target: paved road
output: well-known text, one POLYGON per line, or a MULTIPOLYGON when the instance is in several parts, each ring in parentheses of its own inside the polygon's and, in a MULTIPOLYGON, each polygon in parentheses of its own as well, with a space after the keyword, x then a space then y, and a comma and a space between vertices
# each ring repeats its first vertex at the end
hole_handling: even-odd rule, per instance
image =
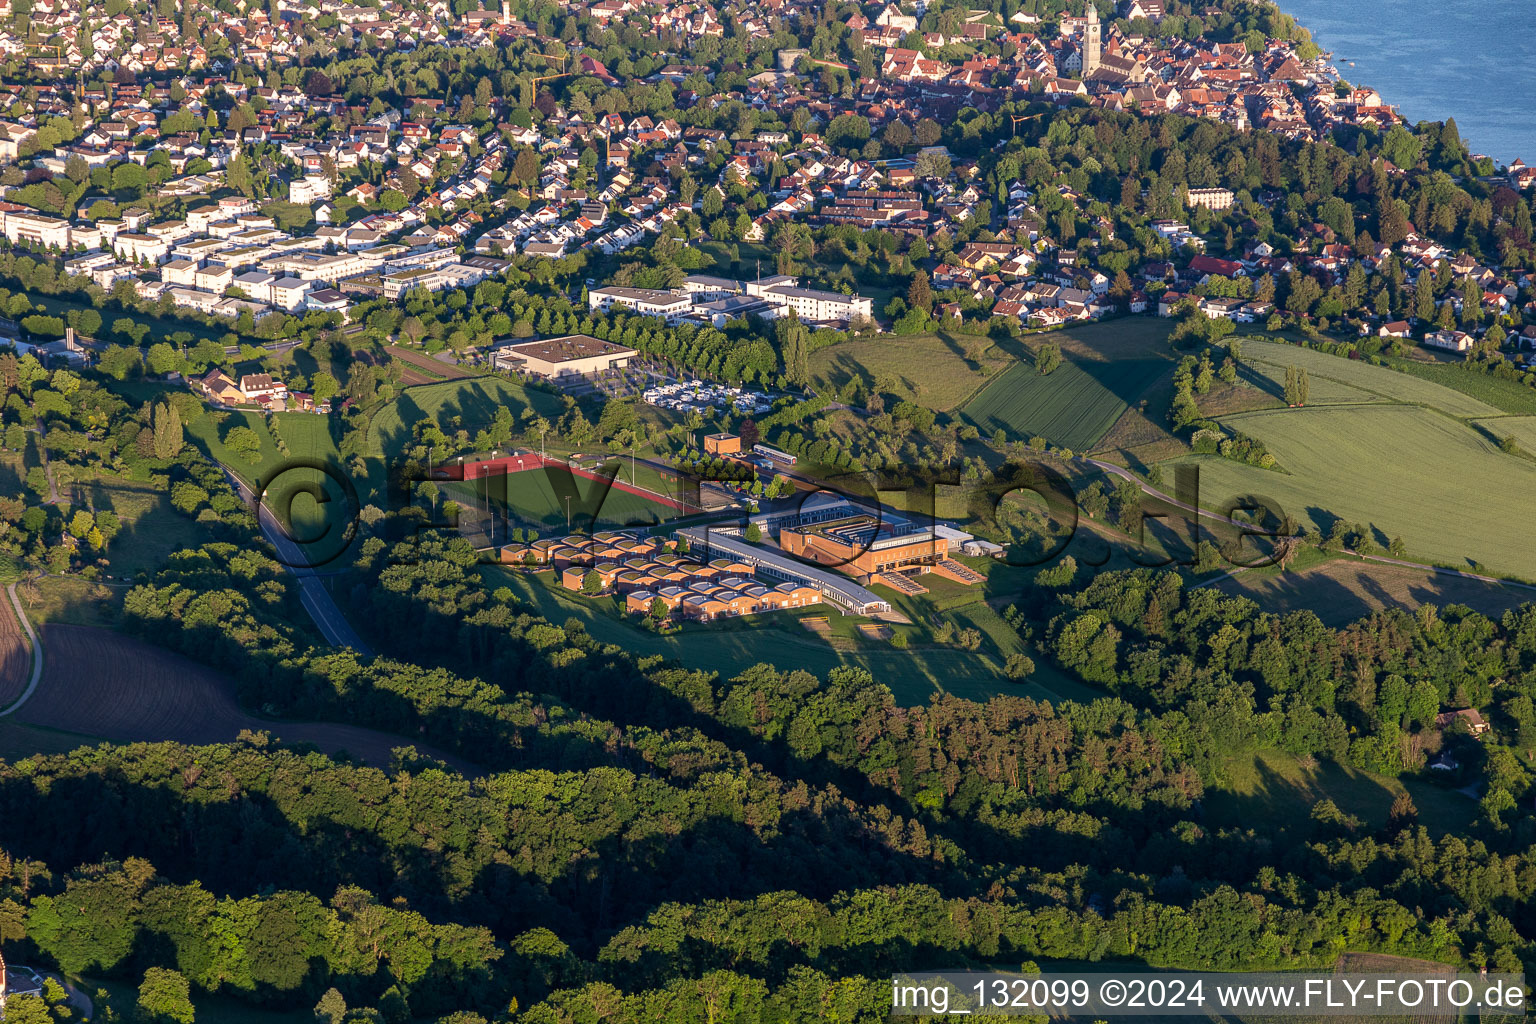
MULTIPOLYGON (((259 513, 259 523, 264 536, 273 544, 282 560, 299 585, 301 604, 331 646, 350 648, 363 656, 370 656, 373 652, 361 639, 338 608, 315 569, 305 567, 305 559, 299 547, 263 501, 259 513)), ((227 468, 223 466, 226 476, 243 501, 250 504, 253 494, 252 489, 227 468)))

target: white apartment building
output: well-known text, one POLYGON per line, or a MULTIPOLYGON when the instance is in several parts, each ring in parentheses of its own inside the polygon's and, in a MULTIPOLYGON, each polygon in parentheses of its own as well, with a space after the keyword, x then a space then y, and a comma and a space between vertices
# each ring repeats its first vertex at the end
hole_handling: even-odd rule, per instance
POLYGON ((10 211, 3 214, 5 235, 13 244, 21 243, 67 250, 71 244, 71 227, 68 221, 29 212, 10 211))
POLYGON ((160 270, 161 280, 168 285, 184 287, 196 287, 196 276, 199 266, 196 262, 184 259, 174 259, 161 266, 160 270))
POLYGON ((740 281, 703 275, 692 275, 684 279, 683 291, 691 301, 697 303, 723 299, 743 294, 744 289, 740 281))
POLYGON ((1203 207, 1212 211, 1220 211, 1230 208, 1235 200, 1235 196, 1231 189, 1219 188, 1190 188, 1187 193, 1187 203, 1189 207, 1203 207))
POLYGON ((370 263, 356 254, 344 253, 331 254, 307 251, 297 251, 263 261, 263 268, 274 273, 312 281, 323 281, 332 283, 367 272, 370 268, 370 263))
POLYGON ((159 264, 168 258, 173 245, 172 241, 152 235, 132 232, 119 232, 113 242, 114 248, 123 258, 131 262, 148 262, 152 264, 159 264))
POLYGON ((194 274, 194 286, 205 291, 221 294, 233 283, 234 275, 231 269, 221 266, 209 266, 197 269, 194 274))
POLYGON ((451 263, 444 266, 430 269, 416 269, 387 274, 381 278, 383 297, 392 301, 414 288, 423 288, 429 291, 436 291, 452 288, 471 287, 490 276, 488 270, 459 263, 451 263))
POLYGON ((797 279, 784 275, 775 275, 745 284, 746 295, 764 299, 780 309, 780 317, 792 309, 803 321, 826 322, 851 320, 855 317, 872 318, 872 302, 871 298, 799 287, 797 279))
POLYGON ((590 289, 588 295, 589 310, 607 312, 616 306, 649 316, 661 317, 670 322, 687 315, 691 309, 692 303, 688 296, 674 294, 669 291, 612 286, 590 289))
POLYGON ((237 275, 234 280, 234 285, 240 289, 254 301, 272 303, 271 284, 278 279, 273 273, 257 270, 253 270, 237 275))
POLYGON ((329 178, 322 176, 309 176, 290 182, 288 201, 301 204, 310 204, 320 199, 329 198, 333 192, 329 178))

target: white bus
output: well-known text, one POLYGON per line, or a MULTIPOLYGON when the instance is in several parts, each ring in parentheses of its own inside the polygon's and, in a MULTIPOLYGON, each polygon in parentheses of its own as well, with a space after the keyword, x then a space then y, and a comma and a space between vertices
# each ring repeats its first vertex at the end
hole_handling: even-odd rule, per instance
POLYGON ((795 456, 781 451, 764 444, 756 444, 753 449, 754 453, 764 458, 790 466, 794 466, 797 460, 795 456))

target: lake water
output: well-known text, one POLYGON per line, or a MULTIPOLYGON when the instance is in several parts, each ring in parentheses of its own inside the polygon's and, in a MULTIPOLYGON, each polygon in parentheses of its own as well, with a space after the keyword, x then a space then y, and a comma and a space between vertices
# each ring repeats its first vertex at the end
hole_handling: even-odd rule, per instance
POLYGON ((1410 122, 1453 118, 1472 152, 1487 154, 1506 164, 1518 157, 1536 164, 1536 4, 1530 0, 1279 0, 1280 7, 1312 32, 1315 42, 1335 56, 1332 62, 1347 81, 1375 89, 1410 122))

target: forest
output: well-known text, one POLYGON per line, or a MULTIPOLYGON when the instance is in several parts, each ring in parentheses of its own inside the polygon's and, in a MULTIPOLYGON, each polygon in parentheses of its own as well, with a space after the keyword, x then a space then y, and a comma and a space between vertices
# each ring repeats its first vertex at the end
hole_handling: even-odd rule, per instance
MULTIPOLYGON (((823 678, 761 666, 729 678, 631 655, 485 587, 466 541, 417 531, 423 510, 407 506, 363 523, 350 601, 369 621, 399 623, 372 660, 321 646, 292 586, 220 472, 182 438, 176 401, 130 405, 90 379, 44 374, 25 359, 6 365, 11 419, 54 401, 60 457, 116 463, 158 477, 208 537, 139 579, 123 601, 123 628, 232 673, 244 704, 284 716, 368 725, 403 737, 387 770, 281 746, 259 733, 219 747, 137 744, 31 757, 0 766, 0 817, 7 822, 0 931, 12 958, 136 985, 144 977, 279 1009, 346 1006, 358 1019, 561 1020, 607 1014, 614 1020, 883 1020, 886 972, 924 966, 1048 964, 1061 958, 1220 968, 1328 963, 1345 947, 1509 969, 1532 958, 1528 903, 1536 878, 1528 753, 1536 739, 1536 606, 1493 620, 1463 608, 1388 613, 1333 629, 1306 611, 1279 617, 1155 569, 1089 574, 1063 559, 1014 595, 1005 615, 1040 657, 1104 691, 1094 702, 1051 704, 1002 694, 982 704, 943 695, 909 708, 865 672, 842 668, 823 678), (1442 748, 1488 783, 1471 828, 1453 835, 1401 798, 1384 826, 1367 825, 1324 799, 1282 836, 1260 822, 1207 809, 1237 754, 1268 751, 1412 778, 1442 748), (1498 741, 1484 744, 1436 725, 1439 711, 1471 705, 1490 709, 1498 741), (450 752, 475 766, 467 775, 411 749, 413 741, 450 752)), ((0 509, 15 558, 84 559, 103 515, 68 542, 70 526, 31 498, 0 509)))

